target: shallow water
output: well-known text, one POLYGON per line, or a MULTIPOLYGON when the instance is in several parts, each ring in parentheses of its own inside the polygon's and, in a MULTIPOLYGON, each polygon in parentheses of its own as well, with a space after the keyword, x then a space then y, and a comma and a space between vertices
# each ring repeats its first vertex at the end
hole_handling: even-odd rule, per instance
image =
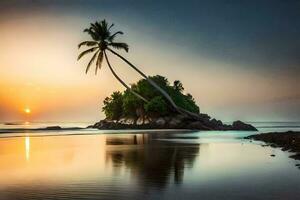
POLYGON ((24 133, 0 138, 0 199, 6 200, 13 199, 165 199, 261 199, 300 199, 300 170, 294 165, 299 162, 288 158, 289 154, 280 150, 269 147, 263 147, 261 143, 240 139, 254 132, 221 131, 181 132, 166 131, 162 132, 156 131, 146 132, 134 131, 130 133, 115 131, 94 131, 77 135, 69 135, 73 133, 51 132, 52 136, 46 135, 49 133, 24 133), (270 157, 273 153, 276 157, 270 157))

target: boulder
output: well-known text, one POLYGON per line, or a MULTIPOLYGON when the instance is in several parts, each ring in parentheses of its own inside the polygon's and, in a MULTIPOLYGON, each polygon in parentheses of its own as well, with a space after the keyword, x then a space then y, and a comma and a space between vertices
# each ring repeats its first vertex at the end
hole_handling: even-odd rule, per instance
POLYGON ((128 118, 120 118, 118 122, 122 124, 125 124, 127 119, 128 118))
POLYGON ((241 121, 234 121, 232 125, 232 130, 246 130, 253 131, 257 131, 257 129, 253 126, 249 124, 247 124, 241 121))
POLYGON ((50 127, 46 127, 45 130, 59 130, 63 129, 59 126, 48 126, 50 127))
POLYGON ((144 120, 143 121, 143 117, 139 117, 136 122, 137 125, 142 125, 144 120))
POLYGON ((182 122, 179 118, 172 118, 169 122, 169 124, 170 128, 174 128, 179 127, 182 122))
POLYGON ((167 116, 165 116, 164 119, 166 122, 167 124, 172 118, 168 116, 167 116))
POLYGON ((161 118, 158 118, 155 122, 156 125, 160 126, 164 126, 166 124, 166 120, 164 118, 160 117, 161 118))
POLYGON ((178 120, 183 121, 187 119, 188 117, 187 116, 182 114, 179 114, 173 117, 174 118, 178 120))
POLYGON ((223 125, 222 121, 220 120, 216 120, 214 117, 210 122, 210 124, 214 127, 222 127, 223 125))
POLYGON ((201 121, 196 121, 189 123, 186 127, 189 129, 204 130, 209 130, 209 128, 204 125, 201 121))

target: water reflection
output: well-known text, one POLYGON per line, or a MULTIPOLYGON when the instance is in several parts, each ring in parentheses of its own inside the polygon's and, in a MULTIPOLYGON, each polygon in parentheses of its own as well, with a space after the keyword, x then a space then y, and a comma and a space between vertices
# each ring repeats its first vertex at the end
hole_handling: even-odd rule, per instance
POLYGON ((203 136, 199 133, 153 133, 137 134, 136 133, 87 135, 0 138, 0 200, 19 199, 142 199, 194 199, 198 197, 205 199, 222 199, 225 193, 229 199, 242 199, 249 196, 250 199, 268 199, 268 195, 272 194, 274 198, 285 199, 286 194, 291 194, 290 199, 297 199, 300 195, 300 173, 284 152, 267 147, 262 147, 253 143, 245 144, 240 142, 228 143, 219 141, 214 143, 211 137, 209 142, 198 144, 203 136), (276 154, 276 157, 271 157, 270 154, 276 154))
POLYGON ((174 142, 155 140, 152 135, 140 134, 142 135, 134 135, 122 138, 113 136, 109 136, 106 141, 108 145, 141 145, 141 147, 122 149, 114 149, 106 152, 106 162, 112 162, 112 166, 118 170, 125 167, 135 176, 133 178, 137 181, 139 186, 148 187, 154 187, 162 189, 165 186, 172 180, 178 184, 182 183, 185 168, 191 168, 199 151, 200 145, 198 144, 189 144, 174 142))
POLYGON ((30 153, 30 137, 26 136, 28 137, 25 137, 25 146, 26 160, 29 161, 30 153))

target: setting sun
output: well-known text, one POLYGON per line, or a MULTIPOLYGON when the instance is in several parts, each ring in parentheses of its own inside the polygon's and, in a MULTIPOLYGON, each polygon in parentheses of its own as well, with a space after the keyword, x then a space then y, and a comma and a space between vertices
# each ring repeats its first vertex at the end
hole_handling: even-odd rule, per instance
POLYGON ((26 114, 30 114, 31 112, 32 111, 28 108, 25 108, 24 111, 26 114))

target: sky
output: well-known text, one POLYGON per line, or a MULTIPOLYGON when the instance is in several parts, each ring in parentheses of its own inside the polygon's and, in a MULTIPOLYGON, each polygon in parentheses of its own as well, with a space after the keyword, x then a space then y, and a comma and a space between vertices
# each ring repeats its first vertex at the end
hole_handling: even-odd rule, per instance
MULTIPOLYGON (((59 1, 35 0, 30 1, 2 0, 0 6, 0 121, 16 121, 20 120, 33 121, 97 121, 105 116, 101 111, 103 99, 114 91, 124 88, 115 80, 105 64, 97 76, 92 73, 85 75, 85 68, 89 57, 77 62, 78 52, 77 43, 90 38, 83 31, 90 23, 104 19, 115 24, 115 31, 122 30, 125 34, 119 37, 119 41, 123 41, 129 44, 130 48, 129 52, 119 52, 148 75, 159 74, 168 77, 170 83, 178 79, 182 81, 185 91, 193 95, 202 112, 224 121, 230 121, 239 119, 247 121, 300 121, 300 1, 229 0, 217 1, 195 1, 191 0, 181 1, 169 0, 161 1, 105 0, 91 1, 87 0, 59 1), (30 114, 26 113, 24 109, 31 109, 30 114)), ((128 83, 133 83, 141 77, 113 55, 108 55, 118 74, 128 83)))

